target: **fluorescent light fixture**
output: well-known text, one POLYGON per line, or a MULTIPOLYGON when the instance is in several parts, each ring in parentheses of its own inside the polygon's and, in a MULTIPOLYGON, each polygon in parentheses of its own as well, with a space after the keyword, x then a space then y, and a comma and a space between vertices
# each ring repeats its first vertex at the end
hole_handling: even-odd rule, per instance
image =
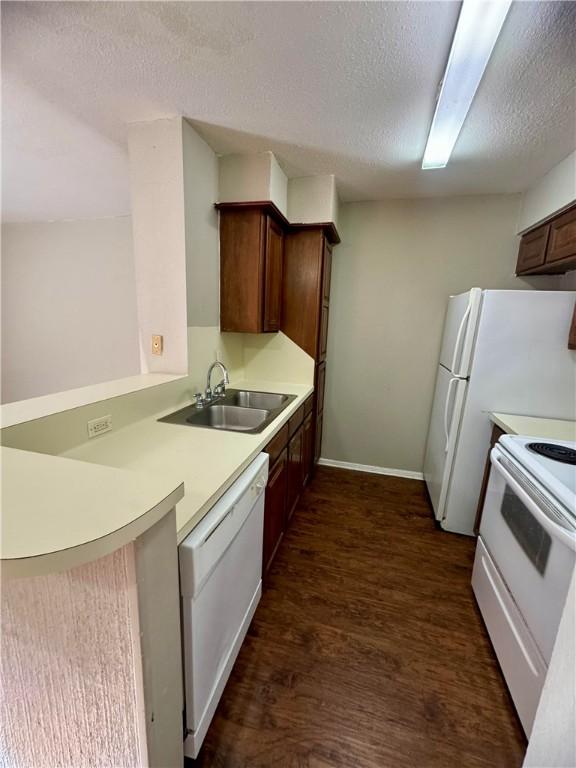
POLYGON ((446 166, 477 90, 511 4, 513 0, 463 0, 445 73, 442 81, 434 115, 425 150, 422 165, 422 169, 431 169, 442 168, 446 166))

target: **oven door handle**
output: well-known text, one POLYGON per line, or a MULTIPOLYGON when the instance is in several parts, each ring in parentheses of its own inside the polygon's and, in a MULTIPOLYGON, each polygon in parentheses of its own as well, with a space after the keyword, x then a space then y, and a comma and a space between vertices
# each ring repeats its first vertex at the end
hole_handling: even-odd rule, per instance
POLYGON ((530 511, 536 519, 549 534, 555 538, 560 540, 567 546, 574 551, 576 551, 576 531, 571 533, 550 518, 536 503, 526 492, 517 481, 506 469, 499 460, 499 453, 496 449, 491 451, 490 458, 492 466, 503 476, 507 483, 530 511))

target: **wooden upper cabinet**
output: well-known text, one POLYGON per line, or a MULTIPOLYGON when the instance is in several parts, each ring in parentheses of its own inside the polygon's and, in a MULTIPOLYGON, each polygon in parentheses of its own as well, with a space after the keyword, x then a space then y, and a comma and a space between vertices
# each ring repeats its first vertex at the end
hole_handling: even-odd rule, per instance
POLYGON ((271 217, 267 215, 266 222, 265 273, 264 300, 264 332, 277 332, 280 328, 282 301, 283 258, 284 236, 282 229, 271 217))
POLYGON ((318 339, 320 324, 321 288, 324 238, 320 227, 315 230, 305 229, 291 232, 287 235, 285 244, 282 331, 314 359, 318 357, 318 339))
POLYGON ((552 221, 550 225, 550 235, 546 262, 556 262, 559 260, 576 257, 576 207, 552 221))
POLYGON ((322 225, 294 225, 293 230, 286 237, 285 246, 282 331, 317 361, 323 360, 326 353, 328 310, 331 280, 332 248, 322 225))
POLYGON ((542 225, 525 233, 521 238, 516 271, 518 275, 559 274, 576 268, 576 204, 571 208, 542 225))
POLYGON ((550 230, 550 225, 546 224, 522 236, 519 251, 516 270, 517 274, 521 274, 529 270, 539 267, 544 264, 546 257, 546 250, 548 242, 550 230))
POLYGON ((243 332, 274 332, 279 330, 281 316, 284 237, 283 228, 274 215, 269 212, 264 204, 251 206, 240 204, 217 204, 220 211, 220 322, 222 331, 243 332))

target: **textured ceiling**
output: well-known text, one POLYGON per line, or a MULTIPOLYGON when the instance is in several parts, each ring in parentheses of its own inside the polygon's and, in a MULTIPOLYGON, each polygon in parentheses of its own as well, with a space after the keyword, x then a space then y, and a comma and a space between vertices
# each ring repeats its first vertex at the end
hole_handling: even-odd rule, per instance
POLYGON ((188 116, 217 152, 273 150, 288 175, 335 173, 343 200, 521 191, 571 151, 575 145, 576 2, 515 2, 447 169, 422 172, 420 163, 433 111, 436 91, 445 65, 459 9, 458 2, 164 2, 2 2, 3 131, 3 192, 6 218, 18 219, 116 215, 129 211, 125 124, 175 114, 188 116))

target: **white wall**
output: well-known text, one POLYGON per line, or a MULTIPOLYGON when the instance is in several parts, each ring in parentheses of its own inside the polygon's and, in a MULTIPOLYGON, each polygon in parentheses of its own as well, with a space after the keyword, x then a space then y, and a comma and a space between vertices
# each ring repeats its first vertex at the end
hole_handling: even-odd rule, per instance
POLYGON ((4 223, 2 230, 2 402, 11 402, 140 373, 139 360, 134 261, 130 217, 111 219, 41 223, 4 223))
POLYGON ((236 154, 221 156, 219 160, 219 202, 230 202, 273 201, 284 215, 287 215, 288 204, 287 199, 287 188, 288 180, 271 151, 252 154, 236 154))
MULTIPOLYGON (((443 199, 346 204, 341 206, 340 223, 341 244, 334 251, 329 330, 326 397, 322 454, 324 458, 405 470, 421 471, 444 317, 448 296, 476 286, 487 288, 529 288, 530 282, 514 277, 518 240, 515 234, 519 201, 518 196, 480 196, 443 199)), ((558 278, 532 278, 532 284, 543 288, 557 286, 558 278)))
POLYGON ((291 223, 304 223, 333 222, 337 227, 338 219, 338 199, 334 174, 291 178, 288 182, 288 217, 291 223))
POLYGON ((543 177, 523 194, 517 230, 521 232, 533 226, 557 211, 565 207, 576 200, 576 150, 554 167, 543 177))
POLYGON ((142 373, 185 373, 187 369, 187 331, 185 214, 183 160, 183 121, 181 116, 148 122, 134 123, 129 126, 128 138, 138 313, 142 373), (164 351, 160 357, 151 353, 151 338, 154 333, 164 336, 164 351))
POLYGON ((182 128, 183 150, 186 266, 187 308, 188 326, 219 326, 219 246, 218 213, 214 206, 218 199, 218 158, 205 141, 197 134, 189 123, 184 120, 182 128))

